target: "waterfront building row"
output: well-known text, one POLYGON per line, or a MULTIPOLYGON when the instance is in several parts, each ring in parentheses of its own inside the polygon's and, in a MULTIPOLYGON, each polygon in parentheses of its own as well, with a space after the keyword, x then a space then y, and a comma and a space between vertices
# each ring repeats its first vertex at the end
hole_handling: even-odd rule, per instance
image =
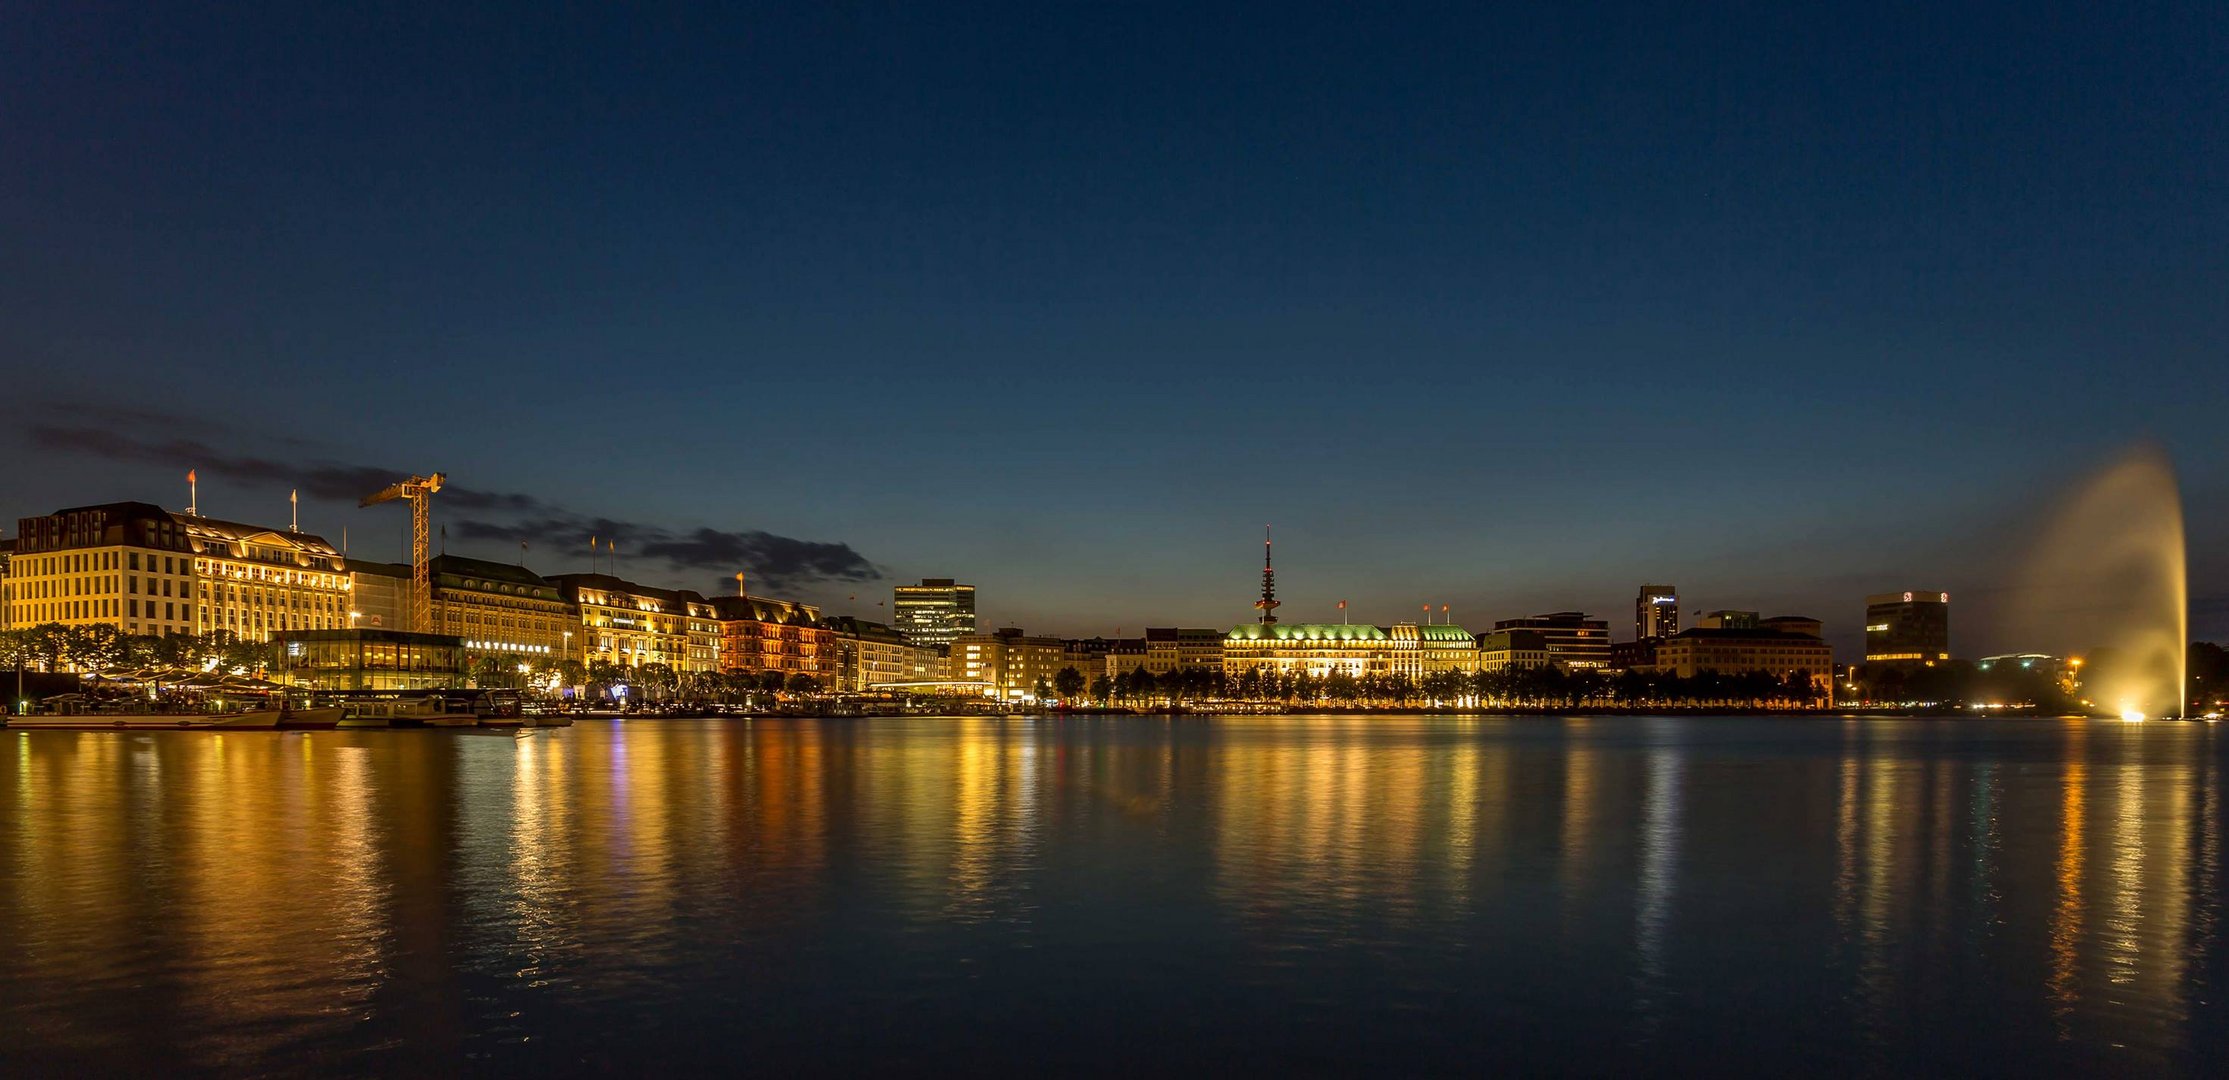
POLYGON ((380 635, 432 635, 457 639, 468 660, 667 666, 678 672, 808 675, 829 686, 863 689, 904 676, 944 678, 945 649, 907 644, 891 628, 857 621, 830 623, 814 605, 747 594, 712 599, 688 590, 662 589, 604 574, 537 575, 524 566, 446 555, 431 558, 431 626, 409 626, 410 566, 348 558, 316 534, 217 520, 133 501, 72 508, 19 520, 16 540, 0 546, 0 627, 105 625, 131 635, 170 636, 227 632, 257 643, 304 631, 360 631, 380 635))
POLYGON ((66 626, 110 625, 125 633, 163 636, 228 632, 259 641, 288 630, 345 628, 348 620, 349 576, 340 553, 318 536, 163 511, 152 504, 125 502, 65 509, 50 515, 21 519, 0 590, 0 616, 10 628, 50 623, 66 626))
POLYGON ((1469 672, 1552 666, 1571 671, 1624 669, 1692 677, 1705 670, 1726 674, 1765 672, 1784 679, 1803 676, 1828 695, 1832 692, 1833 660, 1817 620, 1796 616, 1720 620, 1638 643, 1622 643, 1614 656, 1606 638, 1607 624, 1572 611, 1497 622, 1494 632, 1474 636, 1459 626, 1405 623, 1392 626, 1329 624, 1246 623, 1230 630, 1223 643, 1223 672, 1234 680, 1251 670, 1284 676, 1405 676, 1418 680, 1438 672, 1469 672))

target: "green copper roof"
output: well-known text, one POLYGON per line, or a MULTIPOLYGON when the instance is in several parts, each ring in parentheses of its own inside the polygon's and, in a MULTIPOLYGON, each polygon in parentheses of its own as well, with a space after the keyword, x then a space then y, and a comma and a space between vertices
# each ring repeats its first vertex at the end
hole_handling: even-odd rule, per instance
POLYGON ((1427 641, 1444 641, 1471 644, 1475 643, 1475 636, 1462 627, 1444 624, 1435 624, 1419 627, 1420 639, 1427 641))
POLYGON ((1318 640, 1327 641, 1374 641, 1389 639, 1386 629, 1374 625, 1356 624, 1289 624, 1281 623, 1265 627, 1257 623, 1237 626, 1226 636, 1226 641, 1252 641, 1263 640, 1288 641, 1318 640))

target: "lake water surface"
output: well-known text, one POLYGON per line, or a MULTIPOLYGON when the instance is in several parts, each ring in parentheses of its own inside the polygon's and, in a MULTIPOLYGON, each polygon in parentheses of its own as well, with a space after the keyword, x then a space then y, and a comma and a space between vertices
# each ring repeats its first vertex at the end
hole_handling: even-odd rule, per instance
POLYGON ((0 732, 0 1072, 687 1073, 1711 1071, 1868 1073, 2207 1072, 2229 1067, 2222 729, 2210 724, 1779 719, 1331 717, 597 722, 531 734, 0 732))

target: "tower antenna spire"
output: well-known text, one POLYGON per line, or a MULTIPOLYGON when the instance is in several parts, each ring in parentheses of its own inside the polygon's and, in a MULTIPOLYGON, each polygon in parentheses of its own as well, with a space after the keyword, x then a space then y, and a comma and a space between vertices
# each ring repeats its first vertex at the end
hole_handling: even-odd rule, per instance
POLYGON ((1265 549, 1261 599, 1256 602, 1254 606, 1261 611, 1260 624, 1265 626, 1275 624, 1278 620, 1273 611, 1281 604, 1274 596, 1274 573, 1271 555, 1271 542, 1270 527, 1265 524, 1265 549))

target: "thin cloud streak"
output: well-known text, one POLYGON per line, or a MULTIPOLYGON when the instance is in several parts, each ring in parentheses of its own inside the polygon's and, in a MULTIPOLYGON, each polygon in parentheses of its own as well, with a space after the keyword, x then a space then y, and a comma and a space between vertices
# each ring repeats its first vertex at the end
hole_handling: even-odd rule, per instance
MULTIPOLYGON (((542 542, 564 547, 586 547, 591 537, 620 538, 624 553, 660 560, 678 571, 741 570, 774 587, 823 581, 877 581, 883 572, 846 543, 797 539, 759 530, 723 530, 707 527, 678 531, 655 525, 582 514, 530 494, 445 486, 439 498, 445 508, 469 512, 470 516, 446 524, 460 539, 542 542)), ((233 480, 291 486, 316 499, 354 501, 409 474, 399 470, 326 461, 289 461, 224 453, 204 442, 186 438, 139 439, 101 428, 38 423, 28 431, 35 445, 43 449, 83 454, 108 460, 195 468, 233 480)))

